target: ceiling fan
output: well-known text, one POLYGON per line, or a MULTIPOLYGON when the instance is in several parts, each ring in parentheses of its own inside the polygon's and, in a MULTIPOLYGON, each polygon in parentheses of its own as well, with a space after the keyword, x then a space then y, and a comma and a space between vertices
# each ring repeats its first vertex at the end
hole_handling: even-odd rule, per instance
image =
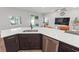
POLYGON ((65 8, 61 8, 63 9, 56 9, 55 12, 59 12, 66 11, 68 10, 65 8))
POLYGON ((60 16, 64 16, 66 13, 67 9, 66 8, 62 8, 60 9, 56 9, 55 12, 59 12, 60 16))

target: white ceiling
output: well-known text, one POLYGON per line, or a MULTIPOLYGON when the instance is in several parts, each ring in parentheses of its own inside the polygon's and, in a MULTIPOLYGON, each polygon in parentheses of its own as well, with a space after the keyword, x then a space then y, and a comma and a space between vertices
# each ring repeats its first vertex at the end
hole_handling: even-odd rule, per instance
MULTIPOLYGON (((54 12, 59 9, 65 8, 63 7, 17 7, 17 8, 22 10, 34 12, 44 14, 54 12)), ((68 10, 72 10, 74 8, 70 7, 64 7, 68 10)))

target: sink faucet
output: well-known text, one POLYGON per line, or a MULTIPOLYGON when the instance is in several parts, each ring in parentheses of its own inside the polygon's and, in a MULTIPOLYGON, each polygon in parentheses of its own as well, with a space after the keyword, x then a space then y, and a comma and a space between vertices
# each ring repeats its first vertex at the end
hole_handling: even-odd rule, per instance
POLYGON ((30 24, 31 29, 32 31, 33 27, 31 23, 30 24))

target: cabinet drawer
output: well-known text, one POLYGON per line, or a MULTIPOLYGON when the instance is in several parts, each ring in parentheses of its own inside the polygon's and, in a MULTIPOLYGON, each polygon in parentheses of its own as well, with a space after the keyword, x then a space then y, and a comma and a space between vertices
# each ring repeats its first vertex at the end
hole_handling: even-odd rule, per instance
POLYGON ((10 39, 17 37, 18 39, 18 36, 16 35, 10 35, 12 36, 4 37, 4 39, 7 38, 5 39, 9 39, 12 38, 10 39))
POLYGON ((41 34, 20 34, 19 37, 26 38, 31 38, 35 39, 36 37, 36 39, 41 38, 41 34))

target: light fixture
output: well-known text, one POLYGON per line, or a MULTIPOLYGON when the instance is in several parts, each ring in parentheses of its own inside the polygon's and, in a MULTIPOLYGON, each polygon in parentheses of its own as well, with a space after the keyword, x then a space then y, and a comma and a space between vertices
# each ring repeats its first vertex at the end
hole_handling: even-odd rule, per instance
POLYGON ((60 9, 56 9, 55 12, 59 12, 60 16, 64 16, 66 13, 67 9, 66 8, 62 8, 60 9))
POLYGON ((62 9, 57 9, 54 11, 58 12, 67 11, 67 9, 65 8, 60 8, 62 9))
POLYGON ((55 12, 60 12, 61 10, 60 9, 56 9, 55 12))

